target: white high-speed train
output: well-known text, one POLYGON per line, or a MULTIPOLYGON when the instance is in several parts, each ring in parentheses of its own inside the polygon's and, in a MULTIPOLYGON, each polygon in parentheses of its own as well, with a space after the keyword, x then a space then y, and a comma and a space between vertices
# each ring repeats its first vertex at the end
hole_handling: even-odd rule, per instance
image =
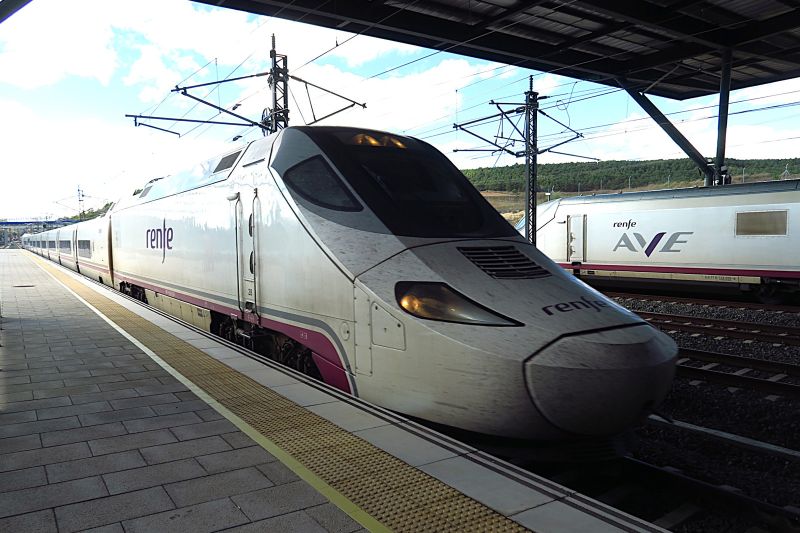
MULTIPOLYGON (((660 283, 724 286, 757 293, 765 301, 781 294, 800 290, 800 180, 787 180, 725 186, 583 196, 559 199, 539 205, 537 209, 537 247, 561 266, 577 273, 588 282, 605 285, 660 283)), ((516 228, 525 231, 521 221, 516 228)))
POLYGON ((482 434, 542 440, 611 435, 630 427, 664 398, 673 377, 676 346, 671 339, 576 279, 519 236, 441 153, 422 141, 375 131, 328 127, 291 127, 210 161, 191 171, 148 183, 142 191, 117 203, 103 218, 23 238, 27 248, 202 327, 241 342, 354 395, 407 415, 482 434))

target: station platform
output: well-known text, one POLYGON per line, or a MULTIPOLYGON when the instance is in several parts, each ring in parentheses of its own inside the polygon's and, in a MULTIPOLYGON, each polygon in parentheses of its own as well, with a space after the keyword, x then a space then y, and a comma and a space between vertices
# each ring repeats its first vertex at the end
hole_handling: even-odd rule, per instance
POLYGON ((385 410, 339 392, 271 361, 257 360, 245 350, 174 319, 24 250, 1 250, 0 255, 0 532, 49 531, 297 531, 308 532, 405 531, 580 532, 657 531, 661 529, 583 496, 385 410))

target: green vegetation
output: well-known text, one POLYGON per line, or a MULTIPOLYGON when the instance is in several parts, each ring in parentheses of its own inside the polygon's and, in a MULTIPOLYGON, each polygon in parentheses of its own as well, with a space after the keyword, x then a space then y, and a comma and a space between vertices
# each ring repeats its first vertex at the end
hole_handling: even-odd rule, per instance
MULTIPOLYGON (((692 161, 688 159, 634 161, 613 161, 545 164, 538 165, 538 177, 539 189, 543 191, 551 190, 569 192, 605 190, 622 190, 649 186, 666 187, 669 181, 669 186, 689 186, 703 183, 699 171, 692 161)), ((727 164, 735 184, 742 182, 742 168, 747 182, 780 179, 785 172, 788 164, 789 178, 800 178, 800 158, 774 160, 768 159, 748 160, 727 159, 727 164)), ((525 169, 523 163, 504 167, 470 169, 462 170, 477 189, 483 191, 523 192, 525 169)))

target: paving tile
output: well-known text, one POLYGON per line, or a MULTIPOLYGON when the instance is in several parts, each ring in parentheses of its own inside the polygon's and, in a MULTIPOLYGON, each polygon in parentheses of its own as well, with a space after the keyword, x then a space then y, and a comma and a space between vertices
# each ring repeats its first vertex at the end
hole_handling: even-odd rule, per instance
POLYGON ((362 528, 362 526, 348 515, 336 506, 330 503, 325 504, 305 509, 305 513, 309 515, 329 533, 352 533, 362 528))
POLYGON ((146 464, 137 449, 121 452, 52 464, 45 466, 49 482, 58 482, 104 474, 141 467, 146 464))
POLYGON ((137 407, 139 408, 125 409, 85 415, 79 415, 79 420, 83 426, 87 426, 112 422, 118 422, 156 416, 154 411, 148 407, 137 407))
POLYGON ((60 533, 67 533, 115 523, 172 509, 175 507, 162 487, 156 487, 138 491, 115 495, 86 502, 58 507, 55 511, 60 533))
POLYGON ((327 499, 304 481, 298 481, 291 483, 277 486, 248 493, 243 495, 233 496, 232 499, 250 519, 254 521, 303 509, 316 505, 326 503, 327 499))
POLYGON ((85 377, 92 377, 88 370, 76 370, 78 371, 66 372, 61 372, 56 374, 48 373, 44 373, 30 376, 30 382, 43 382, 85 377))
POLYGON ((33 391, 21 391, 23 392, 12 393, 8 393, 0 394, 0 406, 10 403, 25 401, 33 399, 33 391))
POLYGON ((2 375, 2 384, 5 386, 12 385, 27 384, 31 383, 30 377, 26 375, 22 375, 12 376, 2 375))
POLYGON ((92 455, 87 443, 77 443, 60 446, 22 451, 0 455, 0 472, 2 472, 35 466, 43 465, 87 457, 92 455))
POLYGON ((151 407, 157 414, 162 415, 173 414, 192 411, 199 411, 208 409, 208 404, 201 400, 191 400, 189 401, 179 401, 176 403, 172 403, 159 405, 155 405, 151 407))
POLYGON ((187 424, 196 425, 202 421, 193 411, 186 413, 181 413, 170 415, 158 416, 147 418, 127 421, 123 422, 129 433, 134 433, 158 429, 169 428, 173 428, 173 434, 176 434, 176 430, 180 429, 187 424))
POLYGON ((28 434, 46 432, 79 427, 80 423, 75 415, 70 417, 48 420, 0 426, 0 438, 4 438, 28 434))
POLYGON ((112 400, 130 398, 139 396, 137 392, 133 389, 122 389, 113 391, 88 393, 86 394, 78 394, 70 395, 70 398, 75 405, 105 400, 112 400))
POLYGON ((368 413, 348 403, 340 401, 315 405, 307 407, 307 409, 327 419, 342 428, 348 431, 357 431, 365 429, 389 424, 389 422, 368 413))
POLYGON ((41 434, 42 446, 45 447, 111 437, 122 435, 128 433, 125 428, 120 422, 91 426, 59 431, 49 432, 41 434))
POLYGON ((64 379, 64 386, 67 387, 91 384, 105 384, 125 381, 125 377, 118 375, 112 375, 108 376, 100 376, 80 378, 64 379))
POLYGON ((37 486, 47 484, 48 482, 44 467, 38 466, 30 468, 12 471, 4 473, 0 473, 0 493, 5 492, 18 490, 37 486))
POLYGON ((209 407, 208 409, 197 411, 198 416, 200 416, 203 420, 207 421, 211 421, 220 420, 224 419, 225 417, 215 410, 209 407))
POLYGON ((156 379, 151 378, 147 379, 132 381, 125 381, 113 383, 106 383, 98 385, 101 391, 106 391, 126 389, 136 389, 137 387, 141 387, 155 385, 160 385, 160 382, 156 379))
POLYGON ((177 506, 182 507, 248 492, 273 486, 274 484, 257 469, 252 467, 243 469, 220 473, 170 484, 164 487, 177 506))
POLYGON ((254 441, 248 436, 244 433, 240 431, 236 431, 234 432, 221 435, 223 439, 234 448, 240 448, 252 446, 256 445, 255 441, 254 441))
MULTIPOLYGON (((110 494, 116 494, 190 479, 202 476, 206 476, 206 472, 194 458, 180 460, 149 466, 142 460, 142 467, 104 475, 103 478, 110 494)), ((186 505, 177 501, 173 499, 178 506, 186 505)))
POLYGON ((208 422, 205 422, 173 428, 172 431, 179 440, 187 440, 222 434, 229 433, 238 429, 235 425, 226 419, 208 422))
POLYGON ((0 517, 4 517, 58 506, 71 503, 95 499, 108 494, 102 481, 99 477, 90 477, 82 479, 47 485, 5 493, 0 500, 0 517))
POLYGON ((38 409, 70 405, 71 403, 68 397, 56 397, 58 398, 38 399, 34 400, 14 402, 5 404, 2 408, 3 413, 9 413, 13 412, 34 410, 38 409))
POLYGON ((145 395, 137 390, 137 392, 142 396, 134 398, 116 400, 112 400, 111 403, 114 408, 118 410, 137 407, 150 406, 175 402, 180 402, 179 398, 173 394, 163 394, 145 395))
POLYGON ((533 488, 528 487, 520 483, 514 483, 500 473, 484 468, 480 465, 462 456, 451 458, 421 466, 421 470, 505 515, 511 515, 554 500, 554 498, 533 488))
POLYGON ((137 387, 135 388, 142 396, 168 393, 183 392, 188 390, 186 386, 179 382, 164 384, 158 381, 159 385, 152 385, 137 387))
POLYGON ((403 428, 395 425, 387 425, 355 432, 354 435, 361 437, 374 445, 413 466, 417 466, 457 456, 455 452, 440 446, 428 440, 410 433, 403 428))
MULTIPOLYGON (((180 442, 173 444, 165 444, 142 449, 141 452, 148 464, 154 464, 186 458, 216 453, 225 450, 229 450, 230 446, 222 439, 218 436, 214 436, 201 439, 180 442)), ((208 467, 200 461, 208 472, 208 467)), ((198 457, 198 461, 205 458, 198 457)), ((235 469, 235 466, 229 469, 235 469)))
POLYGON ((124 533, 124 529, 120 521, 115 523, 106 525, 95 528, 87 529, 83 530, 83 533, 124 533))
MULTIPOLYGON (((110 365, 109 367, 93 369, 90 371, 92 376, 111 375, 117 375, 115 374, 124 375, 129 373, 144 372, 148 370, 142 365, 132 364, 130 365, 116 366, 110 365)), ((139 379, 142 377, 150 377, 148 376, 141 376, 133 379, 139 379)), ((127 378, 127 376, 123 376, 127 378)))
POLYGON ((28 391, 32 391, 50 389, 59 389, 64 387, 65 385, 62 381, 58 380, 54 381, 50 381, 39 383, 31 383, 15 385, 8 385, 3 388, 9 393, 28 391))
POLYGON ((293 471, 280 461, 273 461, 273 462, 257 465, 256 467, 276 485, 280 485, 293 482, 301 479, 293 471))
POLYGON ((555 501, 533 508, 510 517, 529 529, 537 531, 555 531, 567 533, 580 533, 589 531, 600 533, 621 533, 625 530, 616 527, 599 517, 594 516, 569 505, 562 501, 555 501))
MULTIPOLYGON (((253 446, 251 447, 207 455, 203 457, 198 457, 198 460, 209 473, 215 473, 238 469, 276 461, 277 459, 259 446, 253 446)), ((187 444, 193 441, 186 441, 187 444)), ((209 437, 212 438, 220 438, 218 437, 209 437)))
POLYGON ((61 407, 42 409, 37 410, 37 415, 39 420, 44 420, 64 417, 68 416, 86 414, 112 410, 111 405, 106 401, 95 402, 61 407))
POLYGON ((82 386, 64 387, 55 389, 39 390, 33 391, 34 399, 42 399, 69 396, 75 394, 85 394, 101 391, 97 385, 80 385, 82 386))
POLYGON ((14 516, 0 520, 0 532, 17 533, 57 533, 57 527, 53 511, 49 509, 40 511, 14 516))
POLYGON ((201 400, 198 396, 192 392, 187 390, 188 391, 176 392, 175 394, 180 400, 185 402, 188 401, 201 400))
POLYGON ((167 430, 158 430, 154 431, 146 432, 88 441, 88 444, 94 456, 140 448, 149 449, 148 447, 166 444, 176 442, 175 437, 167 430))
POLYGON ((294 512, 245 525, 226 530, 226 533, 247 533, 280 532, 327 533, 325 529, 316 522, 310 515, 303 511, 294 512))
POLYGON ((298 382, 294 384, 272 387, 278 393, 301 406, 307 406, 338 401, 336 397, 307 384, 298 382))
MULTIPOLYGON (((231 500, 226 498, 174 510, 123 522, 126 533, 133 533, 170 532, 181 533, 185 532, 200 533, 215 531, 228 528, 249 522, 247 518, 236 506, 231 500)), ((262 530, 266 531, 280 531, 278 530, 262 530)))
POLYGON ((0 425, 14 424, 28 422, 36 421, 37 419, 35 411, 19 411, 14 413, 4 414, 0 414, 0 425))

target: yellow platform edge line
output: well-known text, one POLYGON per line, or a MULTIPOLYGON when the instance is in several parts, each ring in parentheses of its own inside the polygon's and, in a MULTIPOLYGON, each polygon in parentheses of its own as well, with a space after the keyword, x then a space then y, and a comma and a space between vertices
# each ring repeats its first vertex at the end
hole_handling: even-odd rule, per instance
MULTIPOLYGON (((27 256, 31 261, 106 322, 150 357, 165 370, 261 446, 340 509, 372 533, 390 533, 391 530, 367 513, 273 442, 244 421, 171 366, 146 346, 59 279, 57 275, 68 276, 68 274, 61 272, 48 262, 36 256, 27 256)), ((97 296, 108 299, 111 304, 124 307, 104 296, 97 294, 97 296)), ((89 286, 86 290, 92 290, 89 286)))

